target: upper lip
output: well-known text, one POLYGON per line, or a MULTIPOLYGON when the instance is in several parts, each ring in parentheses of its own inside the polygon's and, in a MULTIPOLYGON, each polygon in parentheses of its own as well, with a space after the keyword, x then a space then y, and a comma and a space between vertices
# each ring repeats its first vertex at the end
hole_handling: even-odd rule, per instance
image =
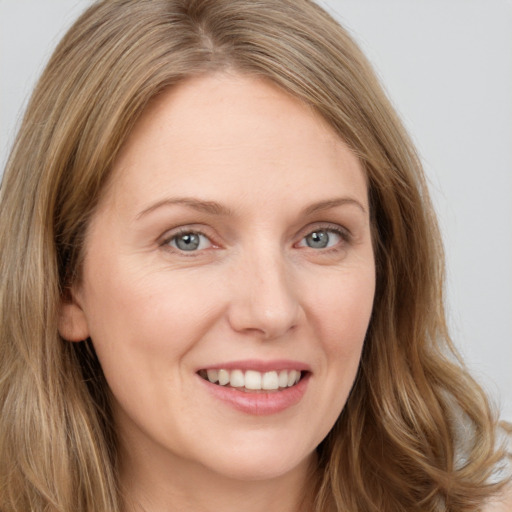
POLYGON ((244 371, 251 370, 262 372, 262 373, 271 371, 288 370, 311 371, 310 365, 300 361, 286 359, 266 360, 253 359, 249 360, 241 360, 210 364, 197 369, 199 370, 217 370, 221 369, 230 370, 239 369, 244 371))

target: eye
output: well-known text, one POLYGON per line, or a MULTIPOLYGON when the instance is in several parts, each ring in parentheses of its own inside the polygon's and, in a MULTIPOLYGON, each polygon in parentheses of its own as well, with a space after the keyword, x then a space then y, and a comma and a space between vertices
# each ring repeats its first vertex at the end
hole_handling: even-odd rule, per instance
POLYGON ((167 243, 170 246, 181 251, 191 252, 209 248, 212 244, 208 237, 201 233, 191 231, 189 232, 183 232, 173 236, 167 243))
POLYGON ((310 233, 304 237, 298 245, 301 247, 308 247, 314 249, 323 249, 333 247, 337 245, 342 241, 342 237, 341 233, 335 230, 331 229, 319 229, 310 233))

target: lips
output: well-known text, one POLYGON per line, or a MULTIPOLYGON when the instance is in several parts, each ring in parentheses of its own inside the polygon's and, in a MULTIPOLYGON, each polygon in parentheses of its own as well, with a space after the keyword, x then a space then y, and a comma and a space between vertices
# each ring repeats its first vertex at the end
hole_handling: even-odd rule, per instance
POLYGON ((204 383, 205 389, 222 403, 243 413, 257 416, 281 413, 299 403, 305 395, 312 373, 310 368, 306 364, 290 361, 275 361, 271 362, 253 361, 239 361, 203 368, 196 372, 200 382, 204 383))

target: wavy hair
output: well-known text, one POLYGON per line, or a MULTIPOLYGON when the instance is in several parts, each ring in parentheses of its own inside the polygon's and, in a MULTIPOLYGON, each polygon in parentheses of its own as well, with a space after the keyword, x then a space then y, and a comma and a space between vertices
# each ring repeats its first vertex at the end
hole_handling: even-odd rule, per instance
POLYGON ((494 467, 504 455, 496 447, 496 421, 484 393, 467 372, 448 337, 444 315, 442 246, 420 162, 410 141, 368 63, 348 34, 322 9, 309 0, 106 0, 95 3, 81 16, 59 44, 34 91, 7 165, 0 193, 0 467, 0 511, 5 512, 119 512, 122 502, 117 479, 115 430, 111 421, 108 388, 90 342, 68 343, 58 335, 59 308, 69 286, 80 277, 85 231, 107 183, 112 164, 135 122, 153 97, 187 78, 227 68, 265 78, 315 108, 359 158, 367 174, 377 270, 375 302, 357 379, 341 416, 318 449, 319 461, 312 483, 313 511, 376 512, 449 511, 462 512, 476 509, 501 485, 488 483, 494 467), (471 433, 462 459, 458 458, 458 424, 471 433))

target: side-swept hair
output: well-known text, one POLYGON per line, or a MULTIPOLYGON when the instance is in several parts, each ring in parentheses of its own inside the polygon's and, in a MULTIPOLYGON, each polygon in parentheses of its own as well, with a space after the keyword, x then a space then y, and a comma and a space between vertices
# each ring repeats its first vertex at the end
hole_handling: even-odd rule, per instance
POLYGON ((346 32, 323 10, 309 0, 105 0, 94 4, 83 14, 58 45, 33 94, 6 169, 0 195, 0 508, 4 512, 118 512, 121 508, 116 469, 116 435, 111 423, 108 389, 90 342, 68 343, 58 336, 59 307, 70 285, 80 279, 85 231, 107 182, 114 159, 147 103, 163 90, 198 74, 230 69, 268 79, 318 111, 359 158, 367 174, 377 270, 377 285, 374 308, 356 381, 346 406, 328 436, 320 445, 317 478, 312 480, 316 511, 373 512, 472 510, 499 487, 487 483, 500 454, 495 447, 495 420, 484 394, 460 362, 446 330, 443 300, 443 257, 438 230, 417 154, 365 58, 346 32), (457 421, 472 433, 461 463, 457 456, 457 421))

